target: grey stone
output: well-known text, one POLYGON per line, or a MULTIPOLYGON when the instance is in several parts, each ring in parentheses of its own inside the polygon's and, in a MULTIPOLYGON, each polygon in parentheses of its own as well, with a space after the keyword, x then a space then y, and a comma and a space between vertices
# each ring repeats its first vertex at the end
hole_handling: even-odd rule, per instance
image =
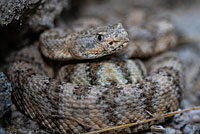
POLYGON ((197 121, 196 118, 194 122, 194 117, 198 116, 199 113, 198 110, 196 111, 191 111, 186 113, 180 114, 175 115, 172 122, 172 126, 176 129, 180 130, 185 134, 199 134, 200 132, 200 123, 195 121, 197 121))
POLYGON ((30 8, 30 9, 34 7, 34 5, 38 4, 39 2, 40 4, 40 0, 31 0, 27 1, 23 0, 1 0, 0 3, 0 24, 3 25, 7 25, 13 21, 14 20, 19 20, 20 18, 26 10, 30 8))
POLYGON ((6 76, 3 72, 0 72, 0 118, 2 117, 8 108, 12 105, 11 94, 12 90, 11 85, 8 80, 6 76))
POLYGON ((5 128, 2 127, 0 123, 0 134, 5 134, 6 132, 5 128))
POLYGON ((1 0, 0 3, 0 25, 5 26, 3 25, 7 25, 14 21, 20 21, 20 25, 24 24, 25 23, 29 25, 29 27, 36 31, 38 31, 44 28, 44 27, 48 27, 48 28, 53 26, 53 22, 55 18, 58 14, 60 14, 64 7, 67 7, 68 3, 68 0, 27 0, 29 1, 23 0, 1 0))
POLYGON ((179 130, 177 130, 173 128, 165 128, 165 134, 181 134, 183 133, 179 130))
POLYGON ((184 134, 199 134, 200 132, 200 131, 199 127, 195 126, 196 125, 187 124, 184 128, 183 130, 184 134))

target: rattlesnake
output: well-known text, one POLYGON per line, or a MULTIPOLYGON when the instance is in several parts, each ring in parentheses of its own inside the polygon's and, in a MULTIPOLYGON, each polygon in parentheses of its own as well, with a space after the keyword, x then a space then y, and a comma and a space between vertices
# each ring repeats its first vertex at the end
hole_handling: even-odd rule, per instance
MULTIPOLYGON (((87 29, 83 32, 79 32, 72 34, 66 34, 66 30, 56 29, 48 31, 42 34, 40 38, 40 43, 38 42, 21 50, 16 56, 14 62, 9 69, 9 77, 11 81, 13 89, 13 97, 17 106, 33 119, 55 132, 64 133, 84 133, 109 127, 122 124, 139 121, 163 114, 169 112, 174 111, 178 108, 180 96, 180 92, 183 87, 182 78, 182 66, 180 61, 174 53, 167 53, 151 60, 147 64, 147 71, 144 63, 139 60, 134 60, 123 58, 117 59, 94 60, 97 58, 120 51, 127 46, 128 37, 127 33, 121 24, 110 25, 110 26, 87 29), (59 64, 56 62, 44 57, 45 55, 54 60, 66 60, 65 63, 67 66, 62 67, 58 72, 51 66, 59 64), (79 63, 73 63, 73 59, 82 59, 79 63), (83 59, 95 59, 85 61, 83 59), (53 46, 63 46, 61 48, 53 46)), ((126 53, 128 57, 134 57, 135 53, 141 54, 138 57, 145 57, 162 52, 169 48, 175 46, 175 38, 172 29, 168 30, 165 29, 164 32, 153 38, 147 37, 148 41, 143 42, 153 41, 155 45, 150 45, 143 43, 141 45, 133 45, 134 42, 131 38, 130 45, 121 53, 126 53), (146 49, 147 47, 152 49, 146 49)), ((149 124, 143 124, 138 126, 116 131, 119 132, 129 133, 147 129, 157 121, 149 124)))

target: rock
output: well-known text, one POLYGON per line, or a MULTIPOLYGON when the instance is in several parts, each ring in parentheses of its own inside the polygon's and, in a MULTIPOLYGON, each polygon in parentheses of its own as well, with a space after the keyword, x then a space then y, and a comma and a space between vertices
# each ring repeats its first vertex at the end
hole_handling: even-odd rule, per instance
POLYGON ((23 23, 25 23, 29 25, 29 27, 36 31, 38 31, 44 28, 44 27, 48 27, 48 28, 53 26, 53 22, 55 18, 58 14, 60 14, 64 7, 67 7, 68 3, 68 0, 27 0, 29 1, 21 0, 3 0, 1 1, 0 2, 0 25, 4 26, 9 24, 15 20, 18 21, 20 21, 20 25, 23 23))
POLYGON ((6 129, 1 126, 1 123, 0 125, 0 134, 6 134, 6 129))
POLYGON ((12 104, 11 98, 11 94, 12 90, 11 85, 8 80, 6 76, 3 72, 0 72, 0 118, 2 117, 7 110, 12 104))
POLYGON ((199 117, 199 110, 195 110, 185 113, 175 115, 171 124, 172 124, 172 125, 175 129, 182 130, 183 133, 186 134, 199 134, 200 132, 200 124, 199 120, 198 123, 196 119, 194 120, 195 117, 199 117))
POLYGON ((27 134, 48 134, 52 133, 48 130, 44 128, 36 122, 29 118, 19 111, 17 109, 15 106, 16 105, 12 105, 10 109, 10 113, 9 113, 4 116, 4 120, 2 124, 4 124, 5 127, 6 125, 6 134, 20 133, 27 134))
POLYGON ((181 134, 183 133, 179 130, 177 130, 173 128, 166 128, 165 130, 165 134, 181 134))
POLYGON ((39 3, 39 0, 22 1, 20 0, 4 0, 0 1, 0 24, 2 25, 6 25, 10 24, 13 20, 19 20, 21 16, 22 16, 26 9, 30 8, 31 9, 34 5, 39 3))
POLYGON ((187 116, 189 116, 191 124, 192 123, 200 123, 200 110, 193 110, 195 111, 191 111, 187 114, 190 114, 187 116))
POLYGON ((185 134, 199 134, 200 132, 199 126, 198 128, 196 125, 188 124, 184 127, 183 132, 185 134))
POLYGON ((36 30, 37 31, 41 30, 45 28, 49 28, 54 26, 54 21, 55 17, 59 15, 63 9, 63 8, 68 6, 68 1, 66 0, 47 0, 42 2, 45 2, 41 4, 40 4, 35 12, 31 17, 29 17, 28 23, 31 28, 36 30))

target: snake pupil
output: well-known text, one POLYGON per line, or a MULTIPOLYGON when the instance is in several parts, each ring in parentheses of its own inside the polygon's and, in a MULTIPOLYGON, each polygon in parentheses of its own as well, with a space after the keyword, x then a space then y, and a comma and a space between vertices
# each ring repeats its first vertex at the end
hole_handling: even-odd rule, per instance
POLYGON ((99 34, 98 33, 97 38, 99 41, 103 41, 103 35, 99 34))

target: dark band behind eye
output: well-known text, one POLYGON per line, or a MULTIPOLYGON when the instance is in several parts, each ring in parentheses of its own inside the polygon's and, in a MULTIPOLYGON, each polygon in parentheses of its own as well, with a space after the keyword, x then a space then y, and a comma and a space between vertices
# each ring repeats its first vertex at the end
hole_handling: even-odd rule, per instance
POLYGON ((98 41, 103 41, 104 40, 104 36, 100 34, 97 34, 97 37, 98 41))

